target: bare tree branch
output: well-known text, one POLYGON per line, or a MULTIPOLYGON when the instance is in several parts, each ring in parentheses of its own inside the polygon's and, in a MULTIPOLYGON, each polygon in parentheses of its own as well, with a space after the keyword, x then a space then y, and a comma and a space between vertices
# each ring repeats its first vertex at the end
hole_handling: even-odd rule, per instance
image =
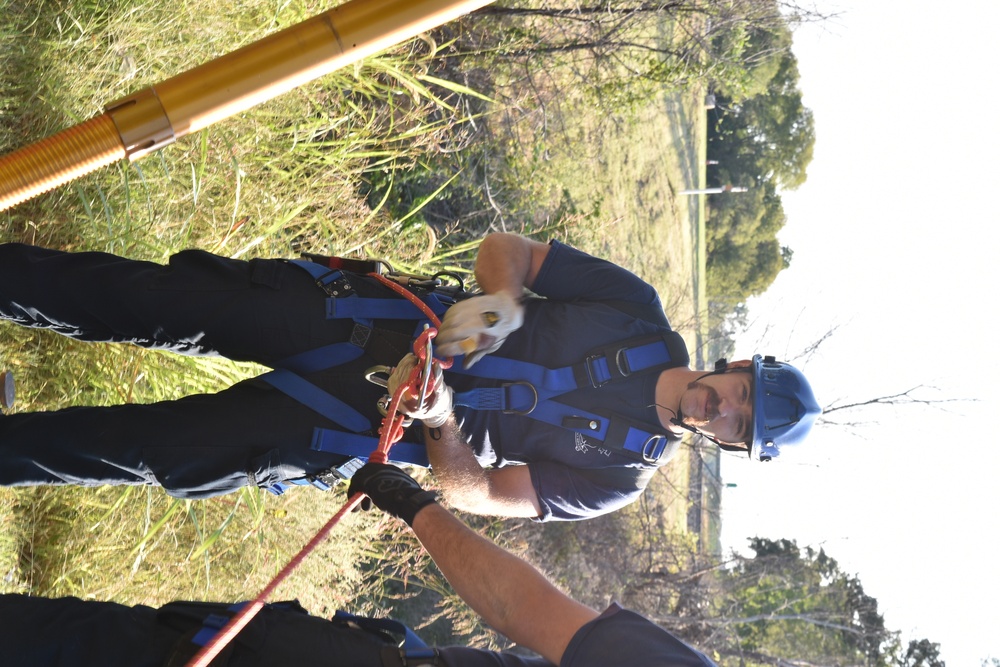
POLYGON ((918 390, 935 388, 924 385, 917 385, 904 391, 846 403, 835 403, 825 406, 822 414, 817 420, 817 424, 825 424, 845 426, 855 426, 860 422, 844 421, 834 421, 826 416, 834 412, 877 406, 892 406, 923 405, 946 411, 943 405, 956 403, 974 402, 978 399, 956 398, 926 398, 914 395, 918 390))

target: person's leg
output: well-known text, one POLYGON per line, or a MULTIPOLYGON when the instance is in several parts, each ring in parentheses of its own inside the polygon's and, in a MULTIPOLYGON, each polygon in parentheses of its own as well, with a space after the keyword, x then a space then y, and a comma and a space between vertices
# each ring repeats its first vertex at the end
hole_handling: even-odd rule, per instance
MULTIPOLYGON (((27 326, 44 327, 82 340, 128 342, 194 354, 218 354, 270 364, 300 352, 348 339, 353 321, 325 319, 326 295, 306 272, 280 261, 262 260, 243 262, 192 250, 175 255, 168 266, 128 260, 102 253, 66 253, 10 243, 0 246, 0 316, 27 326)), ((191 497, 218 495, 250 483, 264 486, 325 471, 346 457, 310 451, 314 428, 337 429, 337 425, 261 382, 247 382, 215 395, 194 397, 148 405, 84 408, 0 416, 0 485, 66 484, 161 484, 173 495, 191 497)), ((364 356, 351 364, 308 375, 308 379, 367 416, 374 434, 380 420, 374 404, 384 391, 363 380, 363 370, 377 362, 364 356)), ((367 293, 386 288, 362 284, 367 293)))
POLYGON ((130 607, 108 602, 87 602, 74 598, 51 599, 9 594, 0 596, 0 626, 4 639, 2 664, 9 665, 60 667, 162 667, 177 641, 178 633, 157 622, 155 609, 147 607, 130 607))
POLYGON ((191 354, 214 355, 271 364, 293 354, 349 338, 353 322, 325 319, 325 294, 303 270, 278 260, 233 260, 193 249, 172 256, 168 265, 137 261, 97 252, 69 253, 20 244, 1 244, 0 249, 0 317, 28 327, 46 328, 83 341, 129 342, 146 347, 191 354))
MULTIPOLYGON (((321 473, 347 460, 345 456, 310 450, 316 428, 337 430, 339 426, 260 380, 248 380, 216 394, 193 396, 146 405, 133 404, 103 407, 75 407, 57 411, 0 415, 0 485, 74 484, 90 487, 105 484, 157 484, 173 496, 194 498, 220 495, 247 485, 269 486, 275 483, 321 473)), ((369 420, 372 434, 376 434, 380 419, 375 403, 385 389, 361 380, 364 357, 343 367, 308 376, 318 387, 335 394, 369 420)))

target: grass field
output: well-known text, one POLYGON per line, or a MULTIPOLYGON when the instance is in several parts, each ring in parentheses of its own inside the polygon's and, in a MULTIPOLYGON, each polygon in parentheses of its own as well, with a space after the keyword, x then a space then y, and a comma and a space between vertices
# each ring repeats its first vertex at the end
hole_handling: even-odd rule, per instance
MULTIPOLYGON (((469 123, 460 109, 441 101, 447 90, 429 87, 422 78, 437 47, 418 39, 350 71, 342 72, 204 131, 135 164, 110 167, 0 215, 0 239, 74 250, 101 250, 160 262, 182 248, 197 247, 236 257, 293 256, 300 250, 393 257, 410 265, 467 267, 475 244, 457 246, 459 235, 427 225, 399 223, 365 195, 375 170, 383 181, 432 152, 469 123)), ((299 488, 279 498, 253 490, 210 501, 179 502, 152 488, 52 489, 0 489, 0 590, 160 604, 175 597, 237 599, 253 595, 341 503, 340 496, 299 488)), ((660 290, 671 322, 697 347, 697 205, 676 192, 698 184, 704 161, 700 93, 656 99, 635 114, 601 118, 571 99, 547 120, 557 129, 538 136, 536 125, 523 128, 540 152, 521 156, 533 180, 524 189, 539 194, 538 211, 555 210, 568 199, 577 212, 560 221, 541 219, 536 228, 552 228, 573 242, 635 270, 660 290)), ((323 9, 323 3, 250 1, 237 7, 207 0, 177 7, 151 3, 65 3, 36 6, 0 0, 0 150, 5 152, 98 113, 107 102, 323 9)), ((222 360, 188 359, 132 348, 81 344, 4 325, 0 329, 0 367, 15 369, 19 384, 18 411, 160 400, 219 389, 260 370, 222 360)), ((345 606, 361 612, 387 612, 425 588, 444 596, 434 615, 453 634, 481 643, 494 641, 458 610, 442 582, 428 573, 420 550, 395 523, 375 516, 354 516, 278 594, 297 598, 318 614, 345 606)), ((682 532, 687 510, 687 464, 678 460, 652 483, 650 493, 663 500, 663 524, 682 532)), ((477 521, 477 525, 513 548, 525 550, 528 524, 477 521)))
MULTIPOLYGON (((691 350, 697 347, 697 313, 693 282, 695 254, 694 246, 697 210, 689 207, 695 201, 677 194, 698 177, 686 161, 693 137, 689 131, 696 124, 678 125, 667 119, 698 113, 689 100, 666 98, 653 101, 632 118, 609 122, 583 136, 578 144, 602 151, 586 164, 578 161, 575 175, 566 172, 565 182, 576 185, 579 199, 595 196, 594 189, 602 196, 601 209, 605 222, 597 227, 595 251, 632 270, 656 287, 673 326, 683 334, 691 350)), ((669 487, 678 491, 687 488, 687 464, 682 455, 665 470, 669 487)), ((681 511, 686 512, 687 496, 686 492, 671 503, 674 525, 683 526, 681 511)), ((572 146, 568 146, 565 160, 572 162, 572 146)))

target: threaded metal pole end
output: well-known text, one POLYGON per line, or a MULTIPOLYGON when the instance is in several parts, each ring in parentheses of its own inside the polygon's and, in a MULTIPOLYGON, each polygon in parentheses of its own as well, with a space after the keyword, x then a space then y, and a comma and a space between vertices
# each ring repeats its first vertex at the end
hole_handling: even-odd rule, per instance
POLYGON ((91 172, 125 158, 126 151, 113 120, 105 114, 55 134, 40 141, 0 158, 0 210, 4 210, 91 172))

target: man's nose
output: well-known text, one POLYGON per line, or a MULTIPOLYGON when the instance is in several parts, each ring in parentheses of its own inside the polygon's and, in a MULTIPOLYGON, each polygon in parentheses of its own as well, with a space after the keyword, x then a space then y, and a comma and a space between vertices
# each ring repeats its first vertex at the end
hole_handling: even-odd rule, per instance
POLYGON ((738 414, 742 408, 738 401, 731 400, 731 397, 720 395, 719 400, 717 405, 717 409, 719 416, 724 417, 738 414))

